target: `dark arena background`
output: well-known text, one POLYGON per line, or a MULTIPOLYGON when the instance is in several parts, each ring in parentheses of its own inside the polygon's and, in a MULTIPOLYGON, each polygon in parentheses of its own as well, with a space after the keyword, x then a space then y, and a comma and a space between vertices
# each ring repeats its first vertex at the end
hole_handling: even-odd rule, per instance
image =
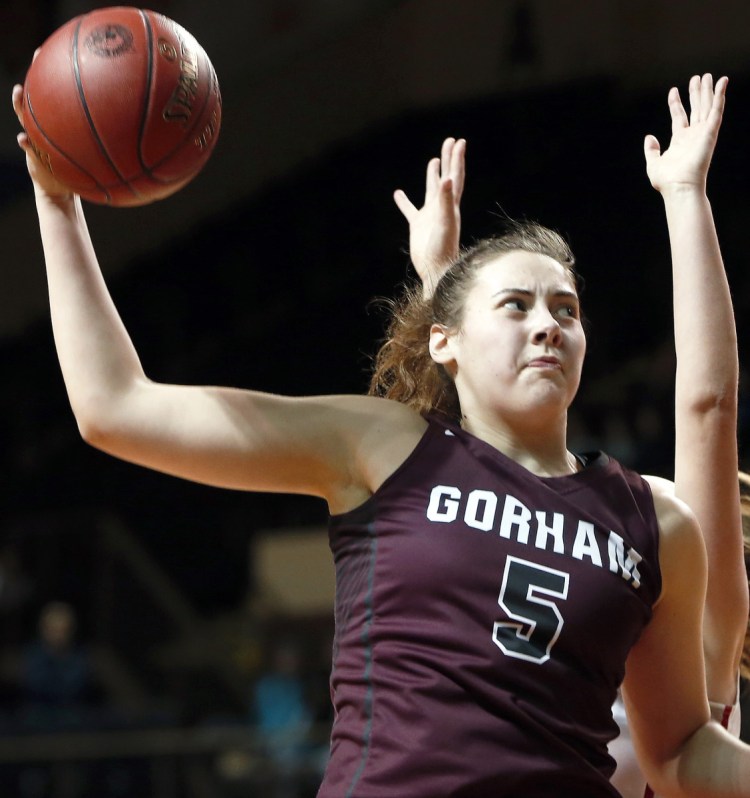
MULTIPOLYGON (((736 308, 742 373, 739 437, 742 467, 750 468, 749 324, 750 132, 750 7, 745 0, 413 0, 172 0, 147 6, 175 19, 198 38, 217 69, 223 96, 223 127, 213 158, 194 182, 170 199, 135 210, 87 206, 88 223, 111 289, 150 377, 161 381, 226 384, 292 394, 362 392, 384 325, 376 297, 391 296, 410 275, 407 226, 390 197, 399 186, 421 205, 425 166, 447 135, 467 137, 467 183, 463 204, 464 243, 497 230, 501 215, 538 219, 569 237, 586 284, 582 300, 589 325, 589 356, 571 424, 572 446, 603 448, 636 469, 669 477, 673 468, 673 359, 670 261, 661 201, 646 179, 642 142, 648 132, 669 143, 668 90, 698 72, 730 75, 726 115, 708 184, 736 308)), ((311 499, 220 491, 126 465, 86 446, 78 435, 54 353, 36 218, 10 101, 12 83, 22 81, 35 47, 69 17, 102 5, 72 0, 5 0, 0 7, 0 77, 7 110, 0 117, 0 234, 3 254, 0 299, 0 420, 2 476, 0 515, 0 795, 21 798, 229 798, 237 796, 304 798, 315 794, 330 721, 327 680, 332 634, 332 565, 327 557, 324 503, 311 499), (21 671, 42 619, 53 613, 62 626, 72 621, 88 689, 68 713, 37 712, 23 693, 21 671), (264 730, 258 687, 275 667, 296 690, 306 724, 304 750, 264 730)))

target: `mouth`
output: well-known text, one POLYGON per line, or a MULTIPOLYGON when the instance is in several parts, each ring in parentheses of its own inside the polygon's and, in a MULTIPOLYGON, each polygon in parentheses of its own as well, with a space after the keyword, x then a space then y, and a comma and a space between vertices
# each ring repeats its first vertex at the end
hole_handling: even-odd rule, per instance
POLYGON ((533 368, 545 370, 561 370, 561 364, 558 358, 550 356, 545 356, 532 359, 527 364, 527 368, 533 368))

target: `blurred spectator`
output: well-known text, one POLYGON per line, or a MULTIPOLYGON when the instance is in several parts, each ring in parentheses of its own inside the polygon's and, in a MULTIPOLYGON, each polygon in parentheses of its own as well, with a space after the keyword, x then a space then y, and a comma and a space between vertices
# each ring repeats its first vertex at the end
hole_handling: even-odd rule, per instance
POLYGON ((265 756, 275 772, 273 798, 303 798, 311 789, 314 796, 322 776, 325 759, 321 746, 311 739, 314 715, 308 692, 306 675, 302 669, 302 654, 295 640, 285 639, 273 645, 270 668, 255 681, 252 698, 252 710, 253 720, 262 739, 265 756))
POLYGON ((36 730, 50 731, 91 725, 96 716, 95 709, 100 703, 100 696, 93 679, 91 666, 87 652, 76 640, 77 618, 72 607, 65 602, 53 601, 43 607, 40 614, 37 638, 28 645, 22 657, 20 679, 21 703, 21 719, 25 727, 36 730))

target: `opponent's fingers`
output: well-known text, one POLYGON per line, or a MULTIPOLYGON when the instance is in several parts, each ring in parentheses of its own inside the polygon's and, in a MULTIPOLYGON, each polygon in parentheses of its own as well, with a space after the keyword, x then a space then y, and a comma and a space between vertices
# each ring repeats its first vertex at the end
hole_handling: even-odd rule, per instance
POLYGON ((694 124, 701 119, 702 92, 701 79, 700 75, 693 75, 689 82, 688 90, 690 109, 690 124, 694 124))
POLYGON ((440 172, 441 176, 445 176, 449 174, 451 167, 452 159, 452 155, 456 141, 454 137, 447 137, 443 142, 441 149, 440 164, 440 172))
POLYGON ((668 97, 668 102, 672 123, 672 130, 673 134, 688 126, 688 118, 680 97, 679 91, 676 87, 672 87, 669 92, 668 97))
POLYGON ((709 120, 716 125, 720 124, 725 106, 726 92, 728 84, 728 76, 722 76, 717 81, 714 88, 711 105, 708 116, 709 120))
POLYGON ((454 144, 451 155, 451 162, 449 174, 453 182, 453 193, 455 201, 459 202, 463 192, 465 180, 465 163, 466 139, 458 139, 454 144))
POLYGON ((714 93, 713 77, 710 73, 706 73, 700 79, 701 109, 700 120, 707 120, 713 105, 714 93))
POLYGON ((645 135, 644 144, 644 153, 647 165, 659 159, 661 152, 661 148, 657 138, 651 134, 645 135))
POLYGON ((440 177, 441 165, 440 158, 436 157, 431 159, 428 163, 426 171, 425 194, 425 202, 431 197, 433 196, 438 189, 440 177))
POLYGON ((454 203, 454 183, 450 177, 442 177, 440 181, 439 192, 439 205, 441 213, 444 218, 452 214, 453 205, 454 203))
POLYGON ((414 205, 408 198, 403 190, 399 189, 394 191, 393 198, 397 206, 406 219, 410 223, 418 212, 417 208, 414 205))

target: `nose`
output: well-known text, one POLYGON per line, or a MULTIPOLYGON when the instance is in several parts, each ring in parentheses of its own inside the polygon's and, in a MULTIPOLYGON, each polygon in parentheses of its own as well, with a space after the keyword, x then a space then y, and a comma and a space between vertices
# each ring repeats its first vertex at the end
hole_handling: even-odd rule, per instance
POLYGON ((560 346, 562 339, 561 327, 557 319, 545 308, 535 320, 535 325, 532 337, 535 344, 548 343, 553 346, 560 346))

